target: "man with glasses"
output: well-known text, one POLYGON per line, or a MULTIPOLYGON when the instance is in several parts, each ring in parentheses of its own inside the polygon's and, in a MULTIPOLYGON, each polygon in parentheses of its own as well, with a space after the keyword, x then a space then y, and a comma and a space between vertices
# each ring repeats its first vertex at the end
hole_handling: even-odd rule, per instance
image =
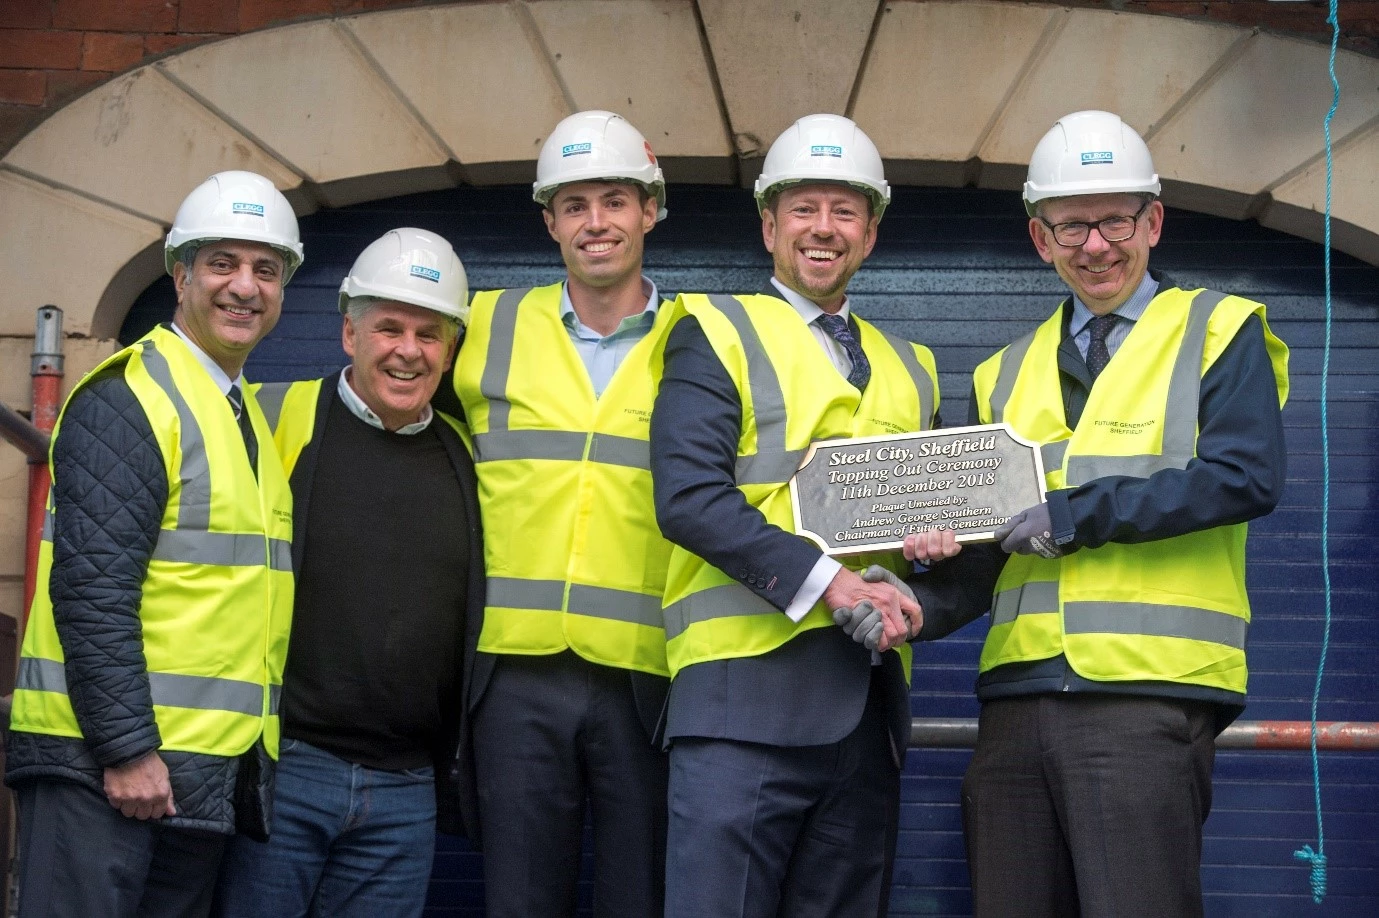
MULTIPOLYGON (((975 372, 971 423, 1005 422, 1042 448, 1048 499, 1013 516, 996 533, 1000 546, 969 548, 960 561, 939 562, 931 577, 941 580, 986 558, 995 584, 977 688, 982 705, 978 744, 963 784, 962 804, 976 915, 1201 915, 1201 828, 1210 808, 1214 737, 1243 710, 1246 685, 1245 638, 1250 615, 1244 580, 1246 521, 1270 512, 1284 487, 1285 451, 1280 409, 1287 392, 1287 347, 1269 331, 1263 304, 1188 285, 1148 269, 1150 250, 1159 242, 1165 221, 1158 178, 1143 140, 1114 114, 1089 110, 1063 117, 1035 148, 1024 190, 1031 238, 1041 258, 1052 265, 1073 293, 1039 328, 985 361, 975 372)), ((924 639, 941 636, 974 616, 943 604, 920 578, 913 585, 925 612, 924 639)))

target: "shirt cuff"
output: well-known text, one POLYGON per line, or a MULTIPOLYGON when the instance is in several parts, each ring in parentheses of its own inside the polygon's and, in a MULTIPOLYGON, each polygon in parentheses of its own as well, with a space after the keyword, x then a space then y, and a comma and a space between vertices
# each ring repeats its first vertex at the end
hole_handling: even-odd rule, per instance
POLYGON ((790 604, 784 611, 792 621, 798 623, 819 600, 842 566, 838 561, 826 555, 821 555, 790 604))

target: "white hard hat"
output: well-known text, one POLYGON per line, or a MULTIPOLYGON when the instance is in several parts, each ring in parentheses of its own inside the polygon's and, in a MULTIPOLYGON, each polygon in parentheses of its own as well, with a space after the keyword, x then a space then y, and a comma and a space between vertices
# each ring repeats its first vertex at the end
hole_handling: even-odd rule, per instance
POLYGON ((469 313, 467 277, 463 265, 448 241, 435 233, 415 228, 398 228, 388 232, 365 248, 358 257, 340 286, 339 307, 342 314, 351 298, 365 296, 422 307, 465 322, 469 313))
POLYGON ((1123 193, 1159 195, 1161 188, 1148 148, 1138 133, 1113 113, 1091 110, 1072 113, 1060 119, 1039 142, 1031 157, 1023 193, 1027 212, 1033 217, 1037 202, 1047 198, 1094 194, 1123 193))
POLYGON ((277 249, 285 258, 283 284, 287 283, 304 259, 295 213, 285 197, 266 177, 247 171, 228 171, 214 174, 191 192, 181 204, 165 243, 165 268, 171 275, 181 248, 189 243, 226 239, 265 243, 277 249))
POLYGON ((884 177, 882 161, 876 146, 857 124, 845 117, 831 114, 815 114, 800 118, 777 138, 769 150, 754 188, 759 210, 766 210, 768 195, 788 185, 813 182, 841 183, 857 188, 870 198, 874 215, 880 219, 891 198, 890 188, 884 177))
POLYGON ((570 115, 557 124, 540 151, 537 166, 537 178, 533 185, 533 199, 545 207, 560 186, 577 182, 611 180, 632 182, 643 187, 656 199, 658 210, 657 221, 666 218, 666 190, 663 174, 650 145, 639 131, 620 115, 608 111, 592 110, 570 115))

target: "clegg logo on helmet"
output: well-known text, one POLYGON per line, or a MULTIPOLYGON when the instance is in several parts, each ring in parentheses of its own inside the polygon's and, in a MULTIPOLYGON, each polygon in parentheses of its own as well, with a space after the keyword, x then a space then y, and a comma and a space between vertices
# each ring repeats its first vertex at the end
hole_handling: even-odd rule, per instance
POLYGON ((650 145, 639 131, 621 116, 607 111, 593 110, 574 114, 559 122, 545 142, 538 158, 536 180, 533 185, 533 200, 546 207, 561 185, 590 181, 622 181, 639 185, 657 200, 658 220, 666 218, 666 193, 664 177, 650 145))
POLYGON ((165 242, 165 268, 170 275, 185 246, 219 240, 233 240, 264 243, 278 251, 284 259, 283 284, 287 283, 304 259, 295 213, 287 200, 267 178, 252 172, 234 170, 214 174, 191 192, 180 205, 165 242))
POLYGON ((1128 193, 1158 196, 1162 188, 1148 149, 1138 133, 1113 113, 1091 110, 1072 113, 1061 118, 1040 140, 1031 156, 1023 196, 1028 214, 1035 217, 1038 202, 1046 199, 1079 195, 1128 193))
POLYGON ((339 310, 345 312, 350 300, 357 297, 367 297, 413 305, 440 313, 464 323, 469 315, 467 276, 462 263, 447 240, 426 230, 406 227, 389 231, 362 251, 339 288, 339 310))
POLYGON ((788 185, 816 182, 844 184, 857 189, 870 199, 873 214, 879 219, 889 203, 891 195, 878 150, 868 136, 849 118, 831 114, 814 114, 799 119, 782 133, 770 146, 754 190, 760 212, 767 208, 773 195, 788 185))

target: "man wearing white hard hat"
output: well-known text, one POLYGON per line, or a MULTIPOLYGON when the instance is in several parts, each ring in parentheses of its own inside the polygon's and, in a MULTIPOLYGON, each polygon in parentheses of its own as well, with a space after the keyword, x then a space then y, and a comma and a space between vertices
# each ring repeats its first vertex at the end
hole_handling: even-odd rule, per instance
POLYGON ((663 900, 666 758, 652 741, 668 685, 661 600, 669 547, 655 524, 648 458, 649 419, 670 310, 642 270, 643 238, 665 214, 665 179, 648 142, 625 118, 603 110, 574 113, 556 126, 540 151, 533 194, 567 269, 563 282, 541 287, 478 292, 455 372, 455 389, 472 429, 485 531, 488 595, 468 697, 473 719, 487 911, 490 918, 560 918, 574 915, 586 810, 593 823, 594 915, 639 918, 660 914, 663 900))
POLYGON ((283 680, 282 731, 271 836, 266 842, 237 837, 229 848, 217 895, 217 914, 232 918, 286 915, 421 916, 433 860, 435 831, 472 832, 475 818, 467 730, 460 695, 468 624, 478 625, 484 594, 482 547, 473 465, 460 422, 432 410, 430 401, 450 365, 468 309, 467 274, 449 243, 434 232, 401 227, 365 247, 341 285, 342 343, 351 364, 325 379, 263 386, 258 395, 290 480, 295 506, 292 557, 297 580, 291 647, 283 680))
POLYGON ((666 916, 874 916, 885 912, 898 818, 900 765, 909 739, 909 639, 918 634, 922 611, 898 580, 911 569, 898 550, 833 559, 796 532, 788 483, 813 441, 925 430, 937 423, 938 385, 930 350, 885 332, 858 317, 846 288, 872 249, 890 194, 876 147, 848 118, 827 114, 802 117, 773 143, 755 187, 764 240, 775 270, 763 293, 740 296, 681 295, 675 306, 682 315, 668 338, 663 379, 652 420, 652 461, 658 519, 673 548, 664 610, 672 681, 665 733, 671 761, 666 916))
POLYGON ((271 793, 272 760, 279 755, 278 699, 291 616, 292 493, 269 444, 271 432, 241 373, 245 359, 279 319, 284 286, 303 260, 293 208, 269 180, 249 172, 222 172, 193 190, 179 208, 164 249, 178 304, 171 320, 105 361, 75 385, 63 408, 51 449, 53 486, 8 736, 6 781, 18 791, 20 915, 133 916, 147 914, 205 915, 227 839, 235 831, 264 835, 269 815, 257 804, 271 793))
MULTIPOLYGON (((963 555, 992 554, 992 620, 976 689, 982 704, 978 745, 964 782, 961 800, 977 915, 1201 915, 1201 830, 1210 808, 1215 736, 1244 709, 1249 603, 1244 581, 1246 522, 1272 510, 1283 488, 1286 458, 1280 410, 1288 391, 1286 346, 1268 330, 1264 304, 1186 284, 1148 267, 1165 227, 1159 180, 1143 139, 1114 113, 1083 110, 1060 119, 1035 148, 1023 192, 1034 248, 1057 272, 1072 294, 1039 327, 981 364, 975 372, 971 423, 1007 422, 1022 438, 1041 445, 1048 498, 1010 518, 996 533, 1000 546, 968 547, 963 555)), ((940 636, 973 616, 931 602, 925 636, 940 636)))

